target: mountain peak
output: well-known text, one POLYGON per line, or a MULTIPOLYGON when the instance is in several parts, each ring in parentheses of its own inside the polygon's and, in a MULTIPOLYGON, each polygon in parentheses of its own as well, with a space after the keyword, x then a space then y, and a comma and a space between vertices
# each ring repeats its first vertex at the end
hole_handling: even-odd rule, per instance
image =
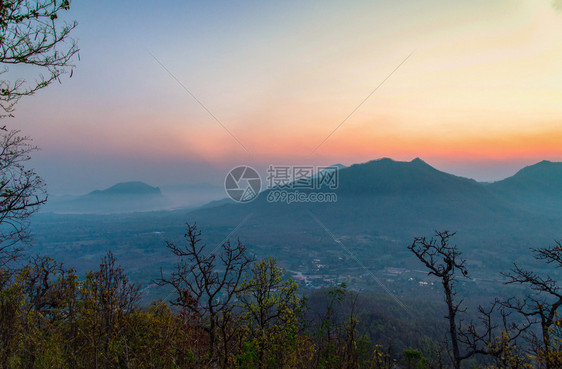
MULTIPOLYGON (((428 164, 420 158, 418 157, 410 161, 405 161, 395 160, 391 158, 387 157, 382 157, 378 159, 371 160, 364 164, 376 163, 393 164, 422 164, 427 166, 431 166, 428 164)), ((362 164, 354 164, 357 165, 364 165, 362 164)))
POLYGON ((346 192, 354 194, 364 193, 379 194, 393 194, 397 195, 408 194, 436 194, 456 192, 478 192, 483 190, 474 181, 442 172, 434 168, 419 158, 409 161, 396 161, 389 158, 376 159, 363 164, 356 164, 341 170, 340 181, 340 190, 346 192))
POLYGON ((562 163, 543 160, 541 162, 525 167, 512 176, 503 180, 491 184, 490 188, 498 194, 509 201, 516 202, 530 210, 538 212, 542 215, 549 214, 561 214, 562 204, 562 163))
POLYGON ((555 162, 544 160, 537 163, 523 168, 511 178, 518 176, 525 175, 548 175, 550 176, 555 175, 559 176, 562 171, 562 162, 555 162))
POLYGON ((528 193, 531 192, 538 193, 543 192, 560 194, 562 191, 562 163, 545 160, 524 168, 519 171, 513 176, 494 183, 493 186, 503 191, 510 192, 528 193))
POLYGON ((115 195, 136 195, 151 194, 156 195, 161 193, 159 188, 151 186, 143 182, 137 181, 132 181, 128 182, 121 182, 114 185, 106 189, 102 190, 97 190, 90 193, 91 195, 95 194, 100 195, 100 194, 115 195))
POLYGON ((427 164, 427 163, 418 157, 417 157, 411 161, 411 163, 418 164, 427 164))

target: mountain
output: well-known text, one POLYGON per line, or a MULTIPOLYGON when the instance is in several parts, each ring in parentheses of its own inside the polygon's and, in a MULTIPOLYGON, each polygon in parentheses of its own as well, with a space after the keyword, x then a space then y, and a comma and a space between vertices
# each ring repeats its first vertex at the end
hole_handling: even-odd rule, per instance
POLYGON ((495 193, 506 200, 518 205, 527 210, 535 213, 539 213, 545 216, 553 215, 557 216, 562 214, 562 163, 547 161, 542 161, 536 164, 523 168, 513 176, 497 182, 490 184, 489 188, 495 193))
POLYGON ((65 200, 55 201, 48 204, 47 210, 51 211, 69 213, 121 213, 139 211, 146 211, 166 208, 170 205, 169 201, 164 197, 158 187, 153 187, 145 183, 136 181, 138 182, 122 182, 103 190, 96 190, 84 195, 65 200))
MULTIPOLYGON (((263 254, 273 253, 282 259, 299 259, 299 255, 310 254, 312 248, 321 255, 346 255, 339 242, 359 255, 366 257, 373 263, 383 263, 384 258, 391 254, 395 257, 405 250, 404 246, 417 236, 432 234, 434 230, 449 230, 458 232, 456 241, 472 245, 471 258, 497 264, 497 260, 489 257, 491 253, 498 255, 500 249, 509 243, 510 252, 527 250, 530 235, 539 235, 535 241, 549 242, 553 239, 559 223, 543 220, 501 196, 488 185, 437 170, 419 158, 406 163, 385 158, 340 169, 338 173, 339 185, 336 189, 317 191, 299 189, 301 193, 321 192, 334 193, 338 200, 331 202, 271 202, 282 189, 273 189, 262 192, 254 202, 239 204, 223 204, 197 209, 187 214, 187 220, 211 229, 226 229, 243 235, 245 241, 263 250, 263 254)), ((514 259, 506 252, 501 257, 514 259)))
POLYGON ((93 197, 91 198, 99 197, 99 198, 115 196, 155 196, 161 196, 161 190, 157 187, 153 187, 145 183, 136 181, 137 182, 125 182, 119 183, 115 185, 104 190, 97 190, 93 191, 83 197, 93 197))
POLYGON ((395 161, 387 157, 362 164, 356 164, 340 170, 340 176, 339 193, 350 195, 370 195, 374 196, 389 195, 415 195, 422 196, 426 195, 465 194, 469 193, 474 194, 487 192, 476 181, 448 174, 432 167, 419 158, 406 162, 395 161))
POLYGON ((197 209, 177 208, 173 210, 124 214, 124 198, 132 197, 138 202, 127 209, 139 210, 138 200, 146 208, 152 198, 161 201, 162 196, 157 188, 142 184, 123 184, 101 191, 96 191, 67 202, 60 212, 88 213, 104 213, 103 215, 39 214, 34 222, 34 234, 39 247, 64 260, 71 255, 74 263, 81 260, 83 270, 93 267, 91 263, 103 255, 104 251, 118 247, 120 258, 130 265, 136 277, 142 280, 150 280, 146 273, 158 260, 166 264, 169 260, 163 244, 167 241, 181 243, 186 221, 197 224, 203 232, 204 242, 213 250, 228 239, 234 242, 239 237, 257 257, 273 255, 289 270, 320 274, 341 275, 371 283, 364 269, 357 264, 357 259, 372 272, 388 267, 408 269, 416 279, 420 264, 405 247, 417 236, 431 236, 434 230, 447 230, 458 233, 453 240, 462 251, 472 276, 497 283, 497 271, 509 270, 513 262, 529 264, 529 247, 545 247, 561 237, 560 228, 562 215, 548 210, 546 201, 538 202, 536 197, 560 201, 560 164, 544 162, 524 169, 512 177, 492 184, 485 184, 437 170, 420 159, 404 162, 380 159, 339 169, 337 173, 339 181, 337 188, 316 190, 298 189, 303 194, 320 193, 337 197, 324 202, 274 202, 282 189, 278 188, 264 191, 251 203, 236 203, 229 199, 215 201, 197 209), (96 205, 106 207, 93 212, 96 205))
MULTIPOLYGON (((262 213, 276 213, 297 209, 316 210, 328 213, 339 213, 362 214, 370 218, 383 216, 389 219, 399 215, 404 218, 395 220, 402 222, 413 217, 412 209, 416 209, 416 215, 427 214, 416 221, 426 222, 429 213, 434 217, 448 219, 476 215, 481 218, 488 212, 497 212, 507 216, 512 209, 509 204, 498 197, 483 185, 473 180, 448 174, 432 167, 420 159, 415 159, 410 162, 402 162, 384 158, 343 168, 338 170, 339 182, 337 188, 318 191, 299 189, 299 192, 328 192, 337 194, 337 201, 329 203, 312 202, 288 204, 280 202, 272 202, 268 200, 269 195, 280 189, 272 189, 262 192, 256 200, 248 204, 228 204, 221 212, 227 209, 234 212, 243 211, 256 211, 262 213)), ((212 208, 204 210, 213 212, 212 208)), ((196 210, 194 214, 203 213, 196 210)))

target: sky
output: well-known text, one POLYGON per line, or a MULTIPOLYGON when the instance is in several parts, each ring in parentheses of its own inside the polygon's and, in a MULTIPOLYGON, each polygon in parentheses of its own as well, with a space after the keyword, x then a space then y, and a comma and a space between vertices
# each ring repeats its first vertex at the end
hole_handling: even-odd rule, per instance
POLYGON ((562 0, 535 0, 267 1, 81 1, 73 1, 65 18, 79 21, 74 34, 82 51, 72 78, 65 78, 19 103, 9 126, 33 138, 40 151, 33 156, 33 166, 46 181, 52 194, 77 194, 105 188, 122 181, 140 180, 156 186, 178 183, 222 183, 229 168, 242 164, 263 168, 270 164, 348 165, 385 157, 401 160, 422 159, 440 170, 484 181, 503 179, 525 166, 545 159, 562 162, 562 0))

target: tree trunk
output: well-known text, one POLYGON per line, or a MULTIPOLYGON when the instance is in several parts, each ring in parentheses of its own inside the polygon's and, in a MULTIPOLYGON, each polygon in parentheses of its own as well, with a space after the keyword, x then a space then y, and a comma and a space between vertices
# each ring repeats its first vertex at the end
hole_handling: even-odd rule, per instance
POLYGON ((448 309, 448 314, 447 318, 449 321, 449 327, 451 339, 451 343, 453 352, 453 364, 455 369, 460 369, 461 365, 460 353, 459 348, 457 335, 456 318, 456 307, 454 306, 452 292, 447 278, 442 281, 445 292, 446 301, 448 309))

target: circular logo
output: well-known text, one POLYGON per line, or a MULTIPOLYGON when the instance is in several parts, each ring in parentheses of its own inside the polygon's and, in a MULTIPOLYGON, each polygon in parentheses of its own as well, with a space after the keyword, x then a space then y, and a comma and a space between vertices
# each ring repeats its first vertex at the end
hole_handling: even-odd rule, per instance
POLYGON ((252 201, 257 197, 261 189, 261 178, 256 170, 248 166, 239 166, 229 171, 225 179, 225 190, 229 197, 235 201, 243 203, 252 201))

